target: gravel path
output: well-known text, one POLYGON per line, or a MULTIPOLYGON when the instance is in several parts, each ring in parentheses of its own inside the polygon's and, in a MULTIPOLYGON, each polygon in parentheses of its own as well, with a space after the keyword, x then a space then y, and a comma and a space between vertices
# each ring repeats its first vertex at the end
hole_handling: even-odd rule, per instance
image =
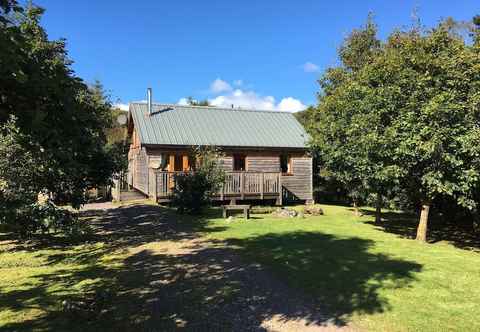
POLYGON ((142 275, 135 290, 126 289, 144 304, 140 310, 151 316, 159 330, 226 331, 354 331, 352 326, 342 325, 322 313, 321 305, 305 295, 291 289, 259 264, 244 262, 237 249, 220 242, 208 240, 198 235, 198 229, 193 229, 173 219, 171 214, 163 209, 155 206, 138 204, 124 207, 115 206, 110 203, 87 204, 82 210, 85 215, 95 217, 93 222, 99 233, 108 237, 112 244, 123 250, 128 250, 130 255, 126 263, 126 268, 136 275, 142 275))

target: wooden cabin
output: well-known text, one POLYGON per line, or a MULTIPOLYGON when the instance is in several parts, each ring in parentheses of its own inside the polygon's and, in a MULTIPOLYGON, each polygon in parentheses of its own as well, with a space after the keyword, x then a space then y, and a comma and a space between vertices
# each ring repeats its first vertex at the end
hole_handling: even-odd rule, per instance
POLYGON ((210 107, 158 104, 148 103, 133 103, 129 104, 128 133, 131 143, 128 155, 129 165, 127 180, 129 185, 138 191, 158 202, 168 202, 171 197, 176 172, 190 171, 191 167, 189 157, 189 153, 194 146, 214 146, 222 151, 223 156, 219 162, 227 174, 222 189, 212 198, 223 201, 256 200, 275 200, 279 205, 287 199, 312 202, 312 159, 307 151, 306 144, 308 137, 303 127, 291 113, 275 111, 264 111, 210 107))

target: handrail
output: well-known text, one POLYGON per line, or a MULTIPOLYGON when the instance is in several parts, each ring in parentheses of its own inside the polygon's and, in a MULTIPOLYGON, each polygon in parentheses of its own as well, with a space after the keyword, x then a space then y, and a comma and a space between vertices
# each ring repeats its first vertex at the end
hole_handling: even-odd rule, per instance
MULTIPOLYGON (((281 194, 281 172, 269 172, 247 171, 230 171, 225 173, 225 180, 219 192, 217 193, 222 199, 226 196, 234 196, 243 198, 247 195, 259 195, 263 199, 264 195, 281 194)), ((160 197, 167 197, 171 196, 175 187, 175 175, 190 172, 188 171, 164 171, 154 170, 153 174, 155 178, 155 196, 160 197)))

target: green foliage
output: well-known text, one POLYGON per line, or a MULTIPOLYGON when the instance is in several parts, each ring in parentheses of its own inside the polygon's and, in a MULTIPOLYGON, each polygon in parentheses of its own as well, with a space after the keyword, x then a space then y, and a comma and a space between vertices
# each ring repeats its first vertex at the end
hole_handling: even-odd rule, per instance
POLYGON ((123 125, 119 124, 117 120, 119 116, 127 117, 127 112, 120 109, 113 108, 111 111, 111 125, 106 131, 107 144, 114 144, 118 142, 125 142, 127 135, 127 129, 126 124, 123 125))
MULTIPOLYGON (((389 162, 388 155, 393 143, 387 136, 379 103, 375 98, 375 94, 368 95, 374 88, 370 89, 361 79, 361 72, 374 61, 380 51, 380 43, 376 36, 377 29, 370 16, 368 22, 363 29, 353 31, 340 49, 341 67, 329 69, 319 82, 322 88, 322 92, 319 96, 319 107, 311 112, 311 125, 307 126, 313 137, 312 144, 314 149, 318 151, 315 155, 319 158, 319 167, 332 177, 343 184, 352 199, 357 202, 365 199, 372 192, 387 194, 387 190, 401 173, 389 162)), ((324 179, 317 182, 326 182, 324 179)))
MULTIPOLYGON (((41 183, 32 179, 41 178, 42 168, 38 167, 35 161, 35 156, 34 147, 30 146, 30 149, 25 148, 30 142, 27 136, 21 133, 15 124, 16 120, 13 116, 11 119, 0 128, 0 224, 7 224, 18 223, 25 226, 27 232, 29 227, 24 222, 29 219, 32 213, 32 208, 36 202, 37 198, 43 187, 41 183)), ((43 154, 37 145, 36 154, 43 154)))
POLYGON ((96 82, 91 88, 73 73, 64 40, 51 41, 39 23, 44 10, 31 4, 24 8, 11 0, 0 2, 0 98, 0 126, 2 126, 2 146, 0 182, 8 188, 2 191, 2 216, 8 215, 7 209, 14 215, 20 216, 20 211, 30 211, 39 193, 44 193, 58 202, 69 203, 78 208, 85 200, 85 194, 88 189, 109 183, 112 174, 119 168, 112 155, 113 149, 107 148, 105 130, 112 126, 111 106, 101 84, 96 82))
POLYGON ((195 167, 194 171, 177 174, 175 177, 175 186, 172 204, 177 207, 180 213, 199 214, 204 207, 208 206, 211 201, 211 195, 219 190, 224 181, 225 174, 221 167, 219 160, 221 155, 219 151, 213 148, 205 147, 198 147, 191 151, 191 160, 194 160, 195 167))
POLYGON ((480 63, 480 53, 468 44, 458 35, 451 33, 450 27, 441 23, 438 27, 425 33, 411 31, 407 33, 397 32, 390 37, 385 47, 385 51, 372 68, 377 72, 377 80, 385 87, 376 97, 383 99, 385 104, 391 105, 389 131, 397 143, 392 158, 395 163, 403 168, 407 176, 403 184, 414 197, 422 201, 431 201, 441 195, 454 197, 459 205, 472 209, 476 207, 476 203, 473 199, 474 193, 478 189, 480 165, 478 141, 480 137, 479 125, 480 119, 478 111, 480 104, 478 93, 480 85, 480 77, 478 70, 480 63))
POLYGON ((371 60, 380 49, 380 40, 377 39, 377 27, 373 20, 373 16, 370 12, 368 16, 367 21, 364 27, 360 29, 354 29, 351 33, 345 40, 339 51, 339 55, 344 67, 350 70, 355 71, 360 69, 371 60))
POLYGON ((380 47, 372 41, 373 35, 365 29, 365 33, 353 33, 355 43, 347 42, 342 50, 341 57, 344 63, 341 67, 327 71, 320 82, 323 89, 311 128, 313 146, 319 150, 323 165, 353 193, 365 197, 372 193, 379 193, 390 197, 406 193, 411 202, 429 204, 438 197, 451 197, 461 206, 472 210, 477 208, 475 197, 480 185, 480 148, 478 143, 480 138, 480 97, 478 93, 480 86, 480 53, 477 45, 467 43, 457 31, 459 26, 449 19, 428 31, 422 31, 416 27, 406 31, 394 31, 380 47), (364 47, 359 47, 358 36, 365 36, 364 47), (362 59, 361 63, 351 64, 350 59, 362 59), (347 62, 344 55, 346 51, 350 55, 347 62))
POLYGON ((48 197, 44 188, 45 186, 41 180, 45 170, 41 167, 43 152, 41 147, 33 145, 30 138, 20 132, 19 128, 15 124, 16 120, 14 116, 0 128, 0 225, 6 225, 8 230, 16 233, 24 237, 30 236, 36 232, 61 232, 69 236, 79 236, 83 231, 73 214, 66 210, 57 208, 48 197), (44 202, 39 202, 39 194, 44 195, 44 202))
POLYGON ((119 116, 127 116, 127 113, 125 111, 118 109, 111 109, 111 125, 107 128, 105 132, 107 141, 106 148, 108 154, 112 159, 115 166, 115 171, 118 173, 122 172, 126 172, 128 168, 128 148, 126 139, 127 135, 127 129, 126 124, 123 125, 119 124, 117 120, 119 116))
POLYGON ((42 170, 42 176, 33 178, 32 181, 40 181, 41 188, 64 202, 70 202, 76 207, 83 203, 86 189, 96 186, 107 184, 115 166, 105 148, 106 140, 104 130, 109 127, 111 122, 110 105, 105 99, 101 86, 97 84, 90 88, 80 79, 76 77, 70 67, 71 62, 68 58, 64 40, 50 41, 39 23, 43 9, 30 5, 27 9, 8 15, 2 14, 5 22, 0 30, 0 38, 7 44, 0 51, 0 123, 4 123, 12 115, 16 116, 19 130, 29 136, 31 143, 26 149, 35 146, 42 149, 42 156, 34 161, 42 170))
POLYGON ((193 106, 211 106, 209 101, 208 100, 208 99, 201 100, 197 100, 190 96, 188 97, 187 98, 187 104, 193 106))

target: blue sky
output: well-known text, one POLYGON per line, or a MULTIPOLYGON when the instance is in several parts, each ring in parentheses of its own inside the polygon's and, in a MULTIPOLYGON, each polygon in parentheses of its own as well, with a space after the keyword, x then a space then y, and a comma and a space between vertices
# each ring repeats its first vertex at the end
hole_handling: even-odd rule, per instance
POLYGON ((480 1, 475 0, 371 1, 302 1, 270 0, 222 1, 174 0, 166 1, 144 0, 130 1, 118 0, 84 1, 38 0, 33 2, 45 8, 46 12, 42 22, 51 38, 66 38, 70 56, 75 62, 73 67, 77 74, 88 82, 99 79, 110 92, 113 101, 124 103, 145 99, 146 87, 153 87, 154 101, 176 103, 189 95, 201 100, 207 98, 218 104, 234 104, 238 106, 285 110, 293 110, 316 102, 317 80, 323 69, 336 64, 338 47, 348 32, 364 23, 369 11, 373 11, 382 39, 395 28, 410 25, 413 9, 417 7, 422 23, 427 26, 435 25, 440 18, 450 16, 460 20, 470 20, 473 15, 480 13, 480 1))

